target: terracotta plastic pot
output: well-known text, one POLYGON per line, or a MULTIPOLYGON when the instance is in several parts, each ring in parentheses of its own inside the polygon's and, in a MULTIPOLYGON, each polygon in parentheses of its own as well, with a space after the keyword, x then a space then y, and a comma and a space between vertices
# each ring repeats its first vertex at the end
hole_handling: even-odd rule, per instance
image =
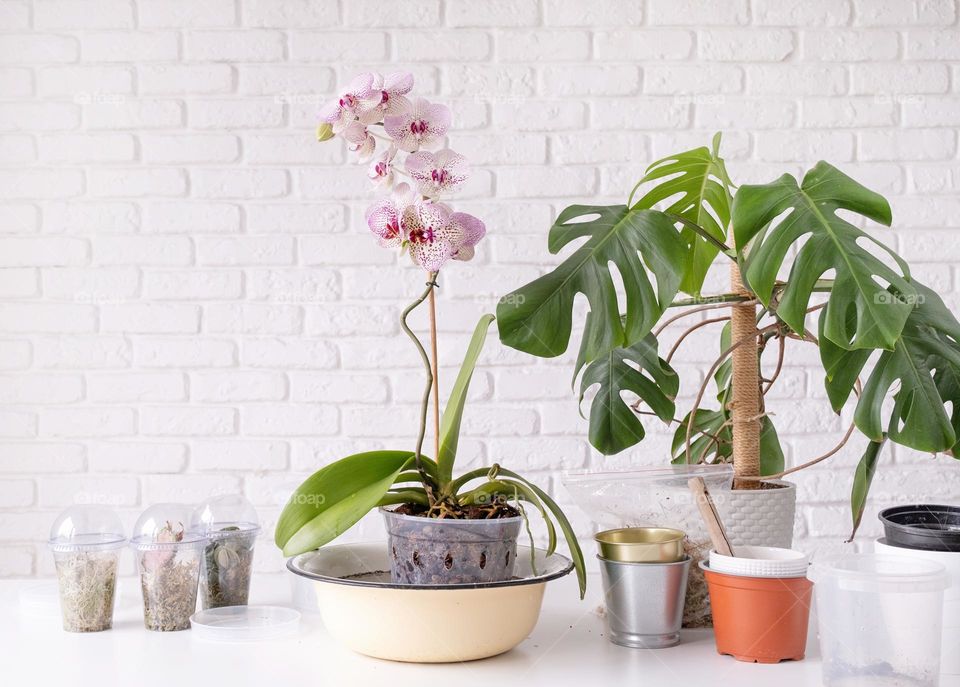
POLYGON ((786 578, 762 578, 728 575, 711 571, 707 565, 701 564, 707 581, 713 614, 717 653, 730 655, 741 661, 763 663, 777 663, 784 660, 801 660, 805 654, 811 595, 813 584, 806 577, 786 578))

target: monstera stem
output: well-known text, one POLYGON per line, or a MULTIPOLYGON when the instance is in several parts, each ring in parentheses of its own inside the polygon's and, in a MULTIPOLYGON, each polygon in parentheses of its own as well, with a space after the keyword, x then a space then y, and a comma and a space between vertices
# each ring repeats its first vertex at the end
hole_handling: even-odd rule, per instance
MULTIPOLYGON (((753 479, 760 475, 760 439, 761 427, 759 357, 757 341, 756 304, 752 299, 731 307, 731 340, 746 342, 732 351, 732 400, 730 405, 732 421, 732 445, 734 465, 735 488, 756 489, 761 484, 753 479)), ((749 297, 750 293, 744 284, 738 265, 732 265, 730 271, 731 291, 749 297)))
POLYGON ((424 347, 417 336, 407 324, 407 318, 409 314, 426 300, 436 286, 437 272, 430 272, 428 278, 426 288, 419 298, 409 305, 402 313, 400 319, 401 327, 414 344, 421 358, 427 378, 421 404, 419 427, 415 453, 415 459, 416 467, 428 496, 429 504, 432 508, 436 501, 431 481, 428 477, 423 466, 422 455, 422 448, 426 432, 427 418, 431 392, 434 386, 434 374, 430 359, 424 347))

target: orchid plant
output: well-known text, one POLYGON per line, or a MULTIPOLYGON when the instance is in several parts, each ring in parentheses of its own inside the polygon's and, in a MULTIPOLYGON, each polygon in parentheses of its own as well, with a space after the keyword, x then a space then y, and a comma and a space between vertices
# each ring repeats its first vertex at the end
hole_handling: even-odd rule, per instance
POLYGON ((321 110, 317 139, 322 142, 341 137, 360 163, 368 164, 368 176, 375 187, 386 195, 373 203, 365 213, 366 223, 382 248, 409 254, 413 263, 426 271, 426 289, 401 314, 399 323, 420 354, 426 376, 415 449, 371 451, 348 456, 317 471, 296 490, 278 521, 274 540, 288 557, 322 546, 354 526, 370 509, 404 503, 426 518, 499 517, 506 514, 525 513, 522 503, 530 504, 545 520, 548 538, 547 554, 553 553, 557 540, 554 518, 562 530, 578 573, 582 597, 585 587, 584 559, 568 519, 547 493, 518 474, 496 464, 454 477, 453 470, 468 387, 493 315, 484 315, 477 324, 441 420, 439 406, 435 291, 440 271, 451 261, 470 261, 486 231, 483 221, 469 214, 453 210, 443 199, 461 187, 471 174, 466 157, 442 145, 453 120, 448 107, 410 96, 414 83, 412 75, 401 72, 385 75, 362 73, 321 110), (431 356, 406 321, 411 311, 429 301, 431 356), (422 454, 432 392, 436 460, 422 454))

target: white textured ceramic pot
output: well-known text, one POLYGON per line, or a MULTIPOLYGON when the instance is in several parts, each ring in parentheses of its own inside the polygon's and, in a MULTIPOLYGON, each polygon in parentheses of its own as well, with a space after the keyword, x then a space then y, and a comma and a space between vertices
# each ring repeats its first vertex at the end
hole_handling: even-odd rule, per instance
POLYGON ((536 626, 546 583, 570 573, 574 566, 567 557, 537 550, 534 572, 528 547, 519 546, 514 579, 486 583, 433 585, 399 584, 390 581, 390 558, 384 544, 346 544, 326 547, 289 559, 287 566, 290 571, 312 582, 315 603, 331 636, 358 653, 389 660, 419 663, 463 662, 485 658, 509 651, 525 639, 536 626), (484 622, 494 616, 497 622, 484 622))
POLYGON ((796 509, 796 488, 794 484, 780 480, 770 480, 768 484, 775 484, 779 487, 749 490, 727 490, 711 494, 732 545, 744 545, 792 548, 796 509))

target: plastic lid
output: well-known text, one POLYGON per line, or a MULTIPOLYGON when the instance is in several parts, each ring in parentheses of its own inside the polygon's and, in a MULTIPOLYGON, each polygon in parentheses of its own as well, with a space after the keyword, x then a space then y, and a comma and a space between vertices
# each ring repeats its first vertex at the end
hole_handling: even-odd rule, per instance
POLYGON ((202 534, 189 529, 191 509, 187 504, 167 503, 160 503, 147 508, 140 516, 135 524, 131 544, 137 549, 161 549, 176 548, 180 546, 202 544, 205 540, 202 534))
POLYGON ((207 537, 213 537, 229 535, 237 531, 255 533, 260 531, 258 515, 252 503, 240 494, 228 494, 209 498, 201 503, 193 512, 191 518, 190 529, 207 537))
POLYGON ((299 629, 300 613, 293 609, 276 606, 255 606, 230 606, 198 611, 191 618, 192 636, 202 640, 222 642, 245 642, 269 640, 296 634, 299 629))
POLYGON ((70 507, 63 511, 56 519, 51 527, 49 545, 55 551, 84 551, 116 548, 123 545, 126 539, 121 521, 113 510, 99 505, 82 504, 70 507))
POLYGON ((882 554, 847 554, 814 562, 807 576, 814 582, 835 582, 841 589, 877 593, 893 592, 897 593, 943 591, 949 586, 949 580, 945 567, 937 562, 924 559, 882 554))

